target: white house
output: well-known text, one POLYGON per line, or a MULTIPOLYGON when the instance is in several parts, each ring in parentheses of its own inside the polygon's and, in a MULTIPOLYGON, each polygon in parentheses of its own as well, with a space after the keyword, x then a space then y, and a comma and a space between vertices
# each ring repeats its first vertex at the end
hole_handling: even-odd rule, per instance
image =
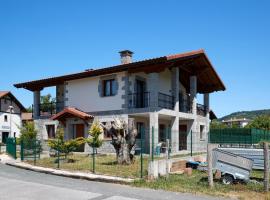
POLYGON ((12 93, 8 91, 0 91, 0 142, 5 143, 7 137, 18 137, 20 136, 20 132, 19 128, 21 125, 21 113, 25 111, 25 109, 22 104, 18 101, 12 93))
MULTIPOLYGON (((199 50, 195 51, 150 59, 136 62, 132 62, 132 56, 133 52, 126 50, 120 52, 121 60, 121 64, 96 70, 90 69, 78 73, 38 80, 13 85, 18 88, 23 88, 33 92, 34 102, 33 116, 41 138, 45 140, 55 135, 55 129, 60 121, 65 127, 65 138, 73 138, 83 136, 87 137, 87 131, 93 118, 98 118, 100 122, 113 121, 114 116, 120 117, 128 121, 129 118, 134 118, 136 123, 139 134, 139 140, 142 133, 144 137, 145 152, 149 152, 153 143, 155 147, 160 143, 165 142, 166 138, 170 139, 173 153, 177 153, 183 150, 189 150, 200 151, 205 150, 208 138, 209 124, 209 111, 210 107, 209 100, 209 94, 218 91, 224 91, 225 87, 203 50, 199 50), (57 102, 49 106, 40 104, 40 92, 44 87, 56 86, 56 98, 57 102), (197 94, 203 94, 203 103, 198 105, 197 94)), ((104 149, 108 151, 111 149, 109 142, 104 142, 104 149)), ((111 140, 105 133, 104 140, 107 141, 111 140)))
POLYGON ((234 125, 235 125, 240 128, 243 128, 248 125, 251 121, 250 119, 244 118, 230 118, 232 119, 222 120, 222 123, 226 124, 227 126, 232 127, 234 125))

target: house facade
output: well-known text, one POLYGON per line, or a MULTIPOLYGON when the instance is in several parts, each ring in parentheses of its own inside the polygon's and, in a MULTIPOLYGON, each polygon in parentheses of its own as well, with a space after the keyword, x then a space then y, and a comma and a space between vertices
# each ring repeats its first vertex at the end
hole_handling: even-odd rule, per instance
MULTIPOLYGON (((27 82, 15 84, 15 87, 28 89, 33 92, 33 115, 40 137, 45 140, 55 135, 55 129, 60 123, 64 125, 65 129, 65 137, 68 139, 82 136, 87 137, 89 127, 93 119, 97 119, 102 123, 113 121, 115 117, 119 117, 126 121, 130 118, 134 118, 139 134, 138 139, 143 139, 144 147, 146 153, 150 152, 153 144, 156 147, 170 139, 172 152, 175 153, 192 148, 195 151, 201 151, 205 150, 208 139, 210 102, 209 104, 210 93, 225 90, 225 86, 217 74, 203 50, 194 51, 190 52, 135 62, 132 62, 132 52, 127 50, 120 52, 121 60, 121 64, 116 66, 94 70, 90 69, 79 73, 27 82), (40 104, 40 92, 44 87, 56 86, 56 102, 49 105, 44 105, 40 104), (203 95, 203 103, 198 105, 197 98, 198 93, 203 95)), ((110 152, 110 137, 104 133, 104 149, 110 152)))
POLYGON ((20 135, 21 117, 21 113, 26 111, 25 110, 25 109, 22 105, 15 97, 11 92, 7 91, 0 91, 0 142, 5 143, 6 143, 6 139, 9 137, 19 137, 20 135))

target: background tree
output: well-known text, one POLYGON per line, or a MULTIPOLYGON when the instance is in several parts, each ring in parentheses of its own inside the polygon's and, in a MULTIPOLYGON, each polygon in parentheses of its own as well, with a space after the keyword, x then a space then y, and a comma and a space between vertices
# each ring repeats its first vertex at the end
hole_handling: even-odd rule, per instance
POLYGON ((134 119, 128 119, 128 124, 123 120, 119 118, 116 118, 112 123, 108 123, 104 126, 101 124, 108 132, 110 135, 112 139, 112 144, 114 147, 116 151, 117 160, 118 164, 129 164, 133 163, 134 155, 130 153, 136 142, 137 130, 135 127, 135 124, 134 119))
POLYGON ((48 142, 49 147, 54 150, 57 151, 59 151, 60 154, 64 154, 65 158, 66 160, 67 158, 67 156, 72 152, 76 151, 81 145, 85 143, 84 139, 85 138, 81 137, 74 139, 68 140, 64 140, 64 130, 61 126, 59 129, 58 127, 56 134, 56 138, 54 139, 50 139, 48 142))
POLYGON ((26 122, 26 124, 25 122, 21 128, 20 126, 20 130, 21 134, 19 139, 19 143, 21 140, 25 141, 29 141, 36 140, 37 138, 37 130, 35 128, 34 122, 26 122))
POLYGON ((266 130, 270 130, 270 115, 262 115, 257 117, 247 125, 246 128, 254 128, 266 130))
POLYGON ((84 140, 88 143, 88 144, 90 147, 95 148, 99 148, 102 144, 102 139, 101 137, 103 133, 103 128, 98 121, 95 121, 91 126, 91 128, 89 130, 89 135, 90 137, 84 140))
POLYGON ((16 140, 17 144, 19 144, 23 145, 24 149, 33 150, 34 148, 36 152, 41 152, 42 150, 41 144, 40 143, 37 139, 37 129, 36 131, 34 122, 25 122, 22 127, 20 127, 21 136, 16 140))
POLYGON ((217 120, 213 120, 210 124, 210 129, 221 129, 228 128, 227 125, 226 125, 221 122, 217 120))
POLYGON ((26 110, 28 113, 32 113, 33 111, 33 110, 32 106, 28 106, 30 107, 26 108, 26 110))
POLYGON ((41 111, 46 112, 47 112, 52 109, 53 111, 55 108, 55 104, 56 100, 54 97, 53 99, 51 94, 46 94, 48 95, 42 95, 40 98, 40 102, 41 106, 40 107, 41 111))

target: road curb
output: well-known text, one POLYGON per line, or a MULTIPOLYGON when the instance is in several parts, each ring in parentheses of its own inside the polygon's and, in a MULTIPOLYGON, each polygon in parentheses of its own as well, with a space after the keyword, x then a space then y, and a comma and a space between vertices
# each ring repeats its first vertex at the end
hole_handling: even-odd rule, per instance
POLYGON ((42 173, 54 175, 71 178, 78 179, 82 179, 92 181, 104 182, 109 183, 126 184, 131 183, 135 181, 135 179, 125 178, 109 176, 93 174, 88 173, 74 172, 67 171, 63 170, 34 166, 22 163, 15 163, 7 162, 4 164, 15 167, 23 169, 37 172, 42 173))

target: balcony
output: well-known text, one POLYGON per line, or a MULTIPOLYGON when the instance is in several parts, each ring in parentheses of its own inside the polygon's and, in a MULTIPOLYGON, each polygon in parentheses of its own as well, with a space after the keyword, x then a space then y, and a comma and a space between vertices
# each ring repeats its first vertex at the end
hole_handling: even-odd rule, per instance
POLYGON ((39 109, 40 117, 49 117, 56 114, 57 113, 63 110, 64 108, 64 102, 52 102, 50 103, 45 103, 39 104, 39 109))
POLYGON ((128 108, 145 108, 149 107, 150 101, 150 93, 148 92, 143 92, 141 93, 132 93, 128 95, 128 108))
POLYGON ((191 104, 190 100, 188 99, 181 99, 179 102, 179 112, 190 113, 192 113, 191 104))
MULTIPOLYGON (((150 93, 148 92, 145 92, 141 93, 132 93, 128 95, 128 108, 146 108, 150 107, 150 93)), ((166 94, 160 93, 158 95, 158 106, 161 108, 169 109, 173 109, 174 107, 174 97, 166 94)))
POLYGON ((159 93, 158 96, 158 106, 161 108, 169 109, 173 110, 174 108, 175 101, 173 96, 167 95, 168 94, 159 93))

